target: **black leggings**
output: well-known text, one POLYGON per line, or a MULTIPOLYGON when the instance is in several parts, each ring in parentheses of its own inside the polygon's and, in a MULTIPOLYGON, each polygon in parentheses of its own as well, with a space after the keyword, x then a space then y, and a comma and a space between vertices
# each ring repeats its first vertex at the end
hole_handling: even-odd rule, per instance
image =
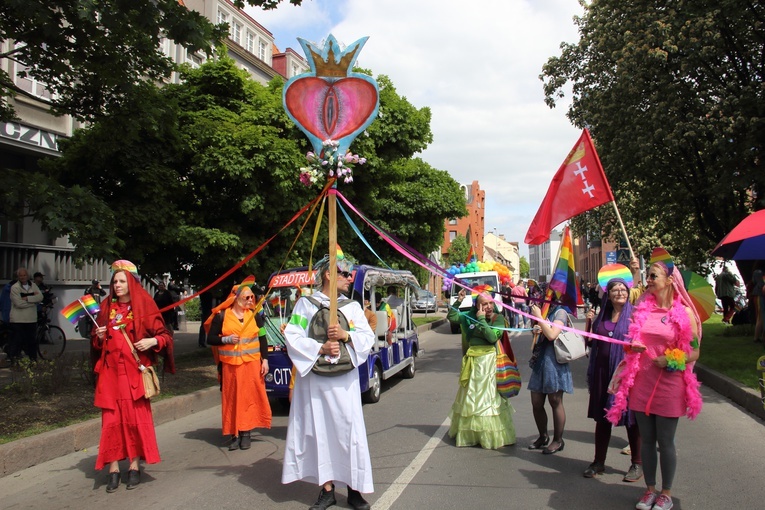
POLYGON ((679 418, 669 418, 653 415, 647 415, 641 412, 634 412, 642 441, 641 454, 646 486, 656 486, 656 478, 657 456, 656 446, 658 442, 662 480, 662 490, 671 490, 677 464, 676 450, 674 440, 679 418))

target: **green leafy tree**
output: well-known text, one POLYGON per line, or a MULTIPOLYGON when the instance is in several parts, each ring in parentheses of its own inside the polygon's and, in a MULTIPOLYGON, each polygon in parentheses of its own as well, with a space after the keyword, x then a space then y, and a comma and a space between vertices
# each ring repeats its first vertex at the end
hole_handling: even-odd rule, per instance
MULTIPOLYGON (((177 0, 7 0, 0 5, 0 40, 13 40, 14 46, 0 56, 0 61, 12 61, 21 66, 21 75, 32 77, 45 84, 53 94, 50 103, 55 113, 70 114, 81 120, 100 118, 129 99, 133 87, 139 87, 146 80, 161 80, 169 77, 176 65, 162 52, 160 42, 163 37, 169 38, 192 52, 203 51, 209 56, 215 46, 227 35, 227 24, 215 25, 198 12, 190 10, 177 0)), ((0 71, 0 98, 7 98, 17 94, 30 95, 14 84, 4 65, 0 71)), ((0 121, 14 118, 13 104, 0 100, 0 121)), ((246 0, 251 5, 258 5, 267 9, 275 7, 281 0, 246 0)), ((245 0, 234 0, 236 7, 245 6, 245 0)), ((298 6, 303 0, 290 0, 298 6)))
POLYGON ((519 274, 520 278, 529 278, 530 268, 529 263, 525 257, 526 256, 521 256, 519 260, 519 274))
MULTIPOLYGON (((298 181, 298 169, 305 164, 304 155, 309 148, 307 139, 288 119, 282 105, 282 80, 276 79, 266 87, 253 81, 230 59, 224 57, 195 69, 185 68, 182 83, 158 89, 146 88, 143 99, 129 102, 132 106, 77 133, 63 148, 63 157, 48 163, 52 178, 66 186, 83 185, 105 204, 116 229, 97 245, 76 247, 82 257, 124 257, 141 264, 142 272, 149 274, 171 270, 180 277, 188 276, 196 285, 207 283, 273 236, 300 208, 316 195, 317 190, 307 188, 298 181)), ((354 149, 370 160, 368 164, 356 168, 353 186, 340 185, 341 191, 373 220, 425 254, 440 244, 444 217, 455 216, 466 209, 457 183, 446 174, 410 156, 430 139, 429 116, 418 134, 397 111, 411 109, 411 104, 387 94, 382 105, 399 122, 409 141, 394 148, 399 136, 391 121, 378 132, 371 126, 354 149), (386 157, 377 156, 377 147, 386 157)), ((267 275, 281 267, 309 263, 312 235, 297 235, 303 218, 288 231, 278 236, 234 278, 254 272, 262 285, 267 275)), ((372 258, 339 213, 338 239, 343 249, 366 261, 372 258)), ((385 260, 401 259, 366 226, 359 226, 385 260)), ((314 262, 326 252, 326 224, 313 251, 314 262)), ((305 228, 309 234, 315 225, 315 218, 305 228)))
POLYGON ((452 240, 445 258, 448 266, 454 265, 458 266, 466 261, 470 248, 469 244, 466 237, 459 234, 457 234, 454 240, 452 240))
MULTIPOLYGON (((575 20, 581 37, 577 44, 563 44, 561 54, 548 60, 541 75, 548 104, 552 107, 570 88, 573 100, 567 114, 575 125, 590 129, 633 245, 646 256, 651 245, 659 242, 690 267, 697 267, 709 259, 712 248, 749 212, 763 207, 765 187, 762 152, 765 141, 765 91, 762 86, 765 68, 765 4, 732 0, 704 0, 664 2, 604 0, 584 4, 585 14, 575 20)), ((614 241, 618 235, 610 204, 577 221, 580 230, 602 230, 614 241)))

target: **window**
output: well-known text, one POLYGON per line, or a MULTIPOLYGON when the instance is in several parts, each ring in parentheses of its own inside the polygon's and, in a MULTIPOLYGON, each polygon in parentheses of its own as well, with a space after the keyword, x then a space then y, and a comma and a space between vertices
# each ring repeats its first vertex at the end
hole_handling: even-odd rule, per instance
POLYGON ((292 64, 292 72, 291 76, 297 76, 299 73, 300 75, 300 69, 298 65, 296 64, 292 64))
POLYGON ((449 231, 449 241, 452 242, 456 239, 457 233, 456 231, 449 231))
POLYGON ((448 224, 451 225, 456 225, 457 223, 457 219, 450 219, 448 224))
POLYGON ((258 56, 261 60, 266 61, 267 59, 267 45, 265 41, 261 40, 259 40, 258 49, 258 56))
POLYGON ((218 24, 227 23, 228 23, 228 19, 229 15, 224 11, 218 8, 217 19, 218 24))
MULTIPOLYGON (((16 71, 15 84, 21 89, 36 97, 47 100, 52 100, 52 94, 45 83, 29 75, 22 76, 22 73, 26 73, 28 71, 28 67, 17 61, 16 66, 16 71)), ((23 44, 17 44, 16 47, 23 46, 23 44)))
POLYGON ((246 50, 251 53, 255 55, 255 44, 256 38, 252 32, 248 31, 247 30, 246 39, 246 50))
POLYGON ((241 28, 242 28, 240 24, 234 21, 231 25, 230 34, 231 39, 238 44, 241 44, 241 28))
POLYGON ((203 60, 201 57, 193 53, 187 51, 186 58, 186 63, 190 65, 193 68, 197 68, 202 64, 203 60))

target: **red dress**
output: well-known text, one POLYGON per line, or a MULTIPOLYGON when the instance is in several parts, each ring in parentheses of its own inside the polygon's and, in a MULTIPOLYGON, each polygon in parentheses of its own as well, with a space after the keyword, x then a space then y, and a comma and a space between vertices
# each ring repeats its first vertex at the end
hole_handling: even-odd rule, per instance
MULTIPOLYGON (((160 350, 165 349, 172 355, 172 336, 167 330, 155 304, 143 288, 130 282, 131 303, 120 303, 112 300, 110 296, 98 317, 99 325, 108 325, 105 341, 101 342, 93 333, 93 347, 101 352, 95 367, 97 381, 94 404, 102 409, 102 428, 96 469, 100 469, 114 461, 139 457, 149 464, 160 462, 150 403, 144 396, 144 389, 139 369, 123 332, 135 343, 141 339, 155 337, 159 344, 145 352, 137 351, 142 364, 146 366, 153 365, 160 350), (128 320, 123 328, 115 330, 111 324, 128 320)), ((165 365, 166 371, 175 372, 171 361, 165 365)))

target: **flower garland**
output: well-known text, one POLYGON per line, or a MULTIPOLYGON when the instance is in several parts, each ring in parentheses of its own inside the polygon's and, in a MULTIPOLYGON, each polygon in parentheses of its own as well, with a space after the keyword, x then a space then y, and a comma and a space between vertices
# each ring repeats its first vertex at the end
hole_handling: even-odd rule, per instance
MULTIPOLYGON (((640 356, 645 353, 629 352, 625 357, 625 366, 622 379, 615 395, 613 404, 606 414, 606 418, 613 424, 618 424, 623 412, 627 411, 629 393, 634 384, 635 378, 640 368, 640 356)), ((696 341, 693 337, 689 319, 679 295, 676 295, 672 307, 668 313, 669 320, 674 328, 677 347, 673 349, 680 350, 687 359, 687 355, 696 341)), ((682 370, 685 388, 686 416, 693 420, 700 412, 703 404, 701 395, 699 390, 700 384, 692 370, 682 370)), ((629 330, 628 337, 636 340, 640 338, 640 333, 653 308, 656 304, 656 297, 648 293, 640 302, 635 310, 629 330)))
POLYGON ((366 159, 353 154, 349 150, 344 154, 338 154, 338 150, 339 142, 330 139, 323 142, 323 147, 320 155, 310 151, 305 155, 309 166, 300 168, 300 180, 304 185, 309 186, 316 184, 323 185, 325 177, 341 179, 342 177, 346 184, 353 182, 353 169, 356 164, 366 164, 366 159))

